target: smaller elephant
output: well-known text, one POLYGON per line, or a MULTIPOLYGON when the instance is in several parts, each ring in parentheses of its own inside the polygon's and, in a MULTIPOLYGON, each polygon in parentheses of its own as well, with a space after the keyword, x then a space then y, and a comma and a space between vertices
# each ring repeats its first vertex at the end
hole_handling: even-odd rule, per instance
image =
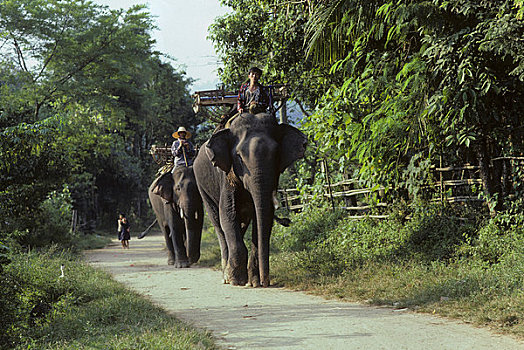
POLYGON ((201 197, 197 188, 192 166, 188 167, 181 166, 175 169, 173 173, 169 172, 155 179, 149 188, 148 195, 158 223, 165 239, 168 250, 168 264, 178 268, 187 267, 199 260, 200 254, 200 247, 203 223, 203 206, 201 197))

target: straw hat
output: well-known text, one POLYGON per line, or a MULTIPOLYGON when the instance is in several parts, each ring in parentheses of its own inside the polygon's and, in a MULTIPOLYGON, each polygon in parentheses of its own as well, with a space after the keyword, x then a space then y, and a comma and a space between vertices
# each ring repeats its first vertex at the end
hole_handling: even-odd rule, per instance
POLYGON ((179 138, 179 132, 184 132, 186 133, 186 137, 188 140, 191 136, 191 133, 184 128, 186 127, 181 127, 183 126, 179 127, 177 131, 172 134, 173 137, 175 138, 179 138))

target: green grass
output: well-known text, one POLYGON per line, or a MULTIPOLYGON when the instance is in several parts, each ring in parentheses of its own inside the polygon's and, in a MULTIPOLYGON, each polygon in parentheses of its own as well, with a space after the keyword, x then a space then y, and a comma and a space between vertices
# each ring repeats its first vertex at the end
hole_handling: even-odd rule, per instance
POLYGON ((211 267, 217 269, 221 269, 221 254, 218 239, 215 233, 214 228, 209 224, 204 227, 202 234, 201 247, 201 255, 197 265, 208 267, 211 267))
POLYGON ((111 279, 109 274, 91 267, 73 254, 55 249, 44 252, 12 254, 10 263, 4 266, 2 277, 2 305, 6 309, 1 322, 0 348, 33 349, 217 349, 213 339, 209 333, 191 328, 138 294, 111 279), (60 264, 65 264, 65 277, 60 277, 60 264), (36 305, 44 312, 30 316, 36 305))
POLYGON ((108 235, 101 232, 98 232, 94 234, 79 234, 77 239, 75 239, 73 243, 75 248, 79 251, 87 250, 92 249, 100 249, 104 247, 111 242, 112 237, 108 235))

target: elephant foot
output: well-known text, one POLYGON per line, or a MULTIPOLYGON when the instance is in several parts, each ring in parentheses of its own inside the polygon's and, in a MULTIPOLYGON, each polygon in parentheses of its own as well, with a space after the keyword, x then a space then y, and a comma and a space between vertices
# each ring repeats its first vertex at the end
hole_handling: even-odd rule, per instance
POLYGON ((201 256, 195 256, 193 257, 189 257, 189 263, 192 264, 197 263, 200 257, 201 256))
POLYGON ((257 288, 261 286, 260 284, 260 280, 258 276, 253 276, 249 278, 248 285, 250 285, 252 287, 257 288))
POLYGON ((270 282, 269 277, 267 277, 263 279, 261 284, 263 288, 264 287, 268 287, 270 286, 270 282))
POLYGON ((244 286, 247 284, 248 280, 247 271, 242 272, 234 271, 233 271, 229 268, 228 279, 231 285, 238 286, 244 286))
POLYGON ((190 263, 187 261, 178 261, 174 263, 174 267, 177 268, 186 268, 190 267, 190 263))
POLYGON ((175 260, 173 259, 168 259, 167 263, 169 264, 167 265, 174 265, 175 264, 175 260))
POLYGON ((258 273, 258 269, 254 264, 250 264, 250 266, 248 266, 248 285, 249 285, 256 288, 259 287, 260 287, 260 278, 258 273))
POLYGON ((233 279, 231 281, 231 285, 236 286, 245 286, 247 282, 247 280, 241 281, 243 280, 239 280, 233 279))

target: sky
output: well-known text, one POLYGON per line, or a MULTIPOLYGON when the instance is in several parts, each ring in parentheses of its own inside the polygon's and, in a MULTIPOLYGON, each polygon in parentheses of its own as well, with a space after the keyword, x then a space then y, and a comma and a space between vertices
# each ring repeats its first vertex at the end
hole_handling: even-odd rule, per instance
POLYGON ((215 89, 219 82, 217 72, 219 65, 218 59, 211 41, 206 39, 208 35, 208 27, 213 23, 215 18, 231 11, 231 9, 220 4, 219 0, 94 0, 95 3, 105 5, 115 9, 122 8, 126 9, 137 4, 144 4, 148 6, 149 12, 153 15, 158 29, 151 34, 157 43, 155 49, 176 59, 172 64, 175 67, 183 67, 189 77, 195 79, 190 92, 215 89))

